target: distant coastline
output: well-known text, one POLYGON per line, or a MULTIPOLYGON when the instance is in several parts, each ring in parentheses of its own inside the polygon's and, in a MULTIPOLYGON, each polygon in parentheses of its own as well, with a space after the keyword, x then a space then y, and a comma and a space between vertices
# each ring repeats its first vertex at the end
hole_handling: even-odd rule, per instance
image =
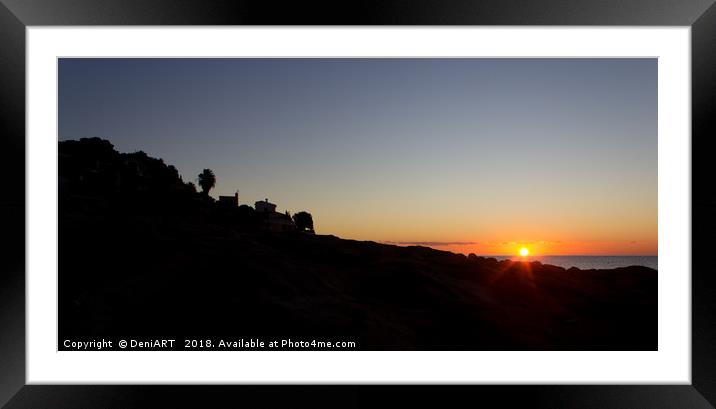
MULTIPOLYGON (((576 267, 582 270, 593 269, 609 269, 633 266, 643 266, 658 270, 658 256, 624 256, 618 255, 614 256, 606 255, 547 255, 543 256, 530 256, 526 258, 529 261, 538 261, 544 264, 548 264, 566 268, 576 267)), ((492 257, 498 260, 520 260, 520 258, 515 256, 504 255, 502 256, 483 256, 486 257, 492 257)))
MULTIPOLYGON (((493 258, 499 261, 507 260, 518 261, 527 261, 531 262, 535 261, 545 264, 552 265, 568 269, 574 267, 582 270, 597 269, 610 269, 634 266, 641 266, 658 270, 658 255, 532 255, 525 257, 521 257, 517 255, 501 254, 503 255, 473 253, 478 257, 493 258)), ((466 256, 472 253, 460 251, 456 251, 430 245, 429 242, 416 242, 411 246, 424 247, 442 251, 446 251, 456 254, 462 254, 466 256)), ((407 246, 393 241, 379 241, 379 243, 390 245, 407 246)))

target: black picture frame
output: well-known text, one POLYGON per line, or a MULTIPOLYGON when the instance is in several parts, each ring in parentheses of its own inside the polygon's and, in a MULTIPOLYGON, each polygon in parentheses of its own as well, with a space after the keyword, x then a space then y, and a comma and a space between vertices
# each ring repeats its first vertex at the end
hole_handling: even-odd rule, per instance
POLYGON ((434 388, 399 387, 390 389, 390 395, 380 397, 382 403, 405 406, 406 399, 443 406, 450 399, 463 395, 473 402, 499 402, 501 407, 575 407, 708 408, 716 404, 716 325, 716 282, 708 259, 713 242, 714 220, 711 214, 716 208, 716 193, 709 182, 709 137, 716 134, 716 7, 713 0, 606 0, 597 2, 584 0, 543 0, 530 2, 515 0, 470 1, 384 0, 321 3, 297 2, 281 5, 269 2, 187 0, 0 0, 0 124, 2 128, 0 172, 3 176, 0 201, 0 234, 3 240, 0 263, 0 404, 7 408, 172 407, 213 407, 234 406, 249 399, 262 399, 262 406, 310 406, 354 407, 374 400, 387 389, 382 386, 338 386, 329 388, 314 386, 134 386, 25 385, 25 30, 26 26, 105 25, 512 25, 691 26, 692 97, 692 383, 688 385, 618 385, 470 386, 468 393, 433 394, 434 388))

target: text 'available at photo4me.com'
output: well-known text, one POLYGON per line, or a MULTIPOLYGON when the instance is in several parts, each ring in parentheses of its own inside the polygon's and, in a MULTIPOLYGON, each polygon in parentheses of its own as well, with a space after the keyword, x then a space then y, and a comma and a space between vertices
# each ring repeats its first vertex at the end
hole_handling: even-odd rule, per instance
POLYGON ((201 339, 181 337, 151 338, 121 337, 106 337, 102 338, 78 339, 64 339, 60 341, 58 351, 201 351, 244 351, 277 350, 289 351, 308 350, 357 350, 358 346, 356 340, 346 339, 338 339, 273 337, 251 338, 205 338, 201 339))

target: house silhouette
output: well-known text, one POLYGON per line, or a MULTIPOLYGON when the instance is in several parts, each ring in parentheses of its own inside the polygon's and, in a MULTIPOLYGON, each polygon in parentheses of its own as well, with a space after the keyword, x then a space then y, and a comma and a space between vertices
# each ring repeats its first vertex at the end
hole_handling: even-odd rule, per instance
POLYGON ((264 227, 268 230, 277 232, 294 231, 296 230, 296 226, 288 212, 282 213, 276 211, 276 204, 269 202, 267 197, 264 201, 255 201, 255 209, 264 222, 264 227))

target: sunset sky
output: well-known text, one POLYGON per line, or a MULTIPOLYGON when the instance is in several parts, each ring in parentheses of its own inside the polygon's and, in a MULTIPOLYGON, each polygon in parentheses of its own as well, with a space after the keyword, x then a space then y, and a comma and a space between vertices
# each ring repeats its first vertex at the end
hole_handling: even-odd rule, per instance
POLYGON ((451 251, 491 255, 514 254, 524 245, 534 254, 657 254, 657 59, 61 59, 59 63, 59 136, 60 140, 98 136, 110 140, 120 152, 144 151, 176 166, 185 181, 194 181, 203 168, 212 168, 217 176, 213 197, 239 191, 242 204, 267 198, 282 210, 312 212, 318 233, 355 239, 430 246, 451 251))

